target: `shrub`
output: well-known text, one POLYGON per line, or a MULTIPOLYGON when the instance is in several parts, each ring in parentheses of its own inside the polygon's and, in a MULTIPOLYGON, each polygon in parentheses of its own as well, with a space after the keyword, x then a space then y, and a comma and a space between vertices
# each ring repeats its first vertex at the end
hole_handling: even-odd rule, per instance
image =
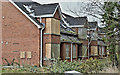
POLYGON ((66 71, 70 71, 74 70, 82 73, 98 73, 103 70, 104 67, 108 66, 109 63, 104 63, 98 59, 93 59, 92 58, 82 61, 78 61, 68 62, 67 60, 63 61, 59 59, 57 59, 54 61, 53 62, 49 68, 50 72, 55 73, 64 73, 66 71))

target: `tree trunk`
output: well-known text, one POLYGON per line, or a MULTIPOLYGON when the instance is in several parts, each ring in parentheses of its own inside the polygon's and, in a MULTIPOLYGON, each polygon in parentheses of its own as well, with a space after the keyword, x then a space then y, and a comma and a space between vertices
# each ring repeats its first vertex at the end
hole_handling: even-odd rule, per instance
POLYGON ((120 40, 119 42, 119 46, 118 50, 119 48, 118 53, 119 56, 118 61, 119 61, 118 65, 119 75, 120 75, 120 40))

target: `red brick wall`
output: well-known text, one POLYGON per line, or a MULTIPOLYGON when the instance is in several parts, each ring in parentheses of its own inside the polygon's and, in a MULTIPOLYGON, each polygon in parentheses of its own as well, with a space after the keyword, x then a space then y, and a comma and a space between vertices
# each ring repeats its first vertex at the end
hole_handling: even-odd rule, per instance
POLYGON ((60 44, 60 36, 59 35, 57 36, 58 35, 45 34, 42 36, 44 37, 43 40, 43 59, 45 57, 46 53, 46 49, 45 44, 51 44, 52 43, 56 44, 60 44))
POLYGON ((90 45, 93 46, 97 46, 98 45, 98 41, 96 40, 92 40, 90 45))
POLYGON ((88 40, 81 40, 82 44, 84 45, 88 45, 88 40))
MULTIPOLYGON (((16 8, 10 3, 8 2, 2 4, 2 16, 4 16, 4 18, 2 22, 3 23, 2 28, 3 28, 2 31, 3 35, 2 36, 4 44, 3 42, 2 46, 3 48, 2 50, 3 56, 1 56, 9 60, 9 63, 14 57, 15 59, 15 61, 21 64, 28 65, 28 64, 33 65, 39 65, 39 57, 40 43, 39 39, 40 41, 40 32, 38 28, 25 16, 16 8), (24 58, 26 59, 20 59, 20 51, 31 51, 32 53, 32 58, 30 59, 24 58), (8 42, 8 44, 5 43, 8 42)), ((3 62, 4 63, 5 63, 4 59, 3 62)))
POLYGON ((76 27, 72 28, 74 31, 78 33, 78 29, 79 28, 76 27))
POLYGON ((60 19, 60 17, 58 9, 57 10, 55 14, 54 13, 54 18, 58 19, 59 21, 60 19))

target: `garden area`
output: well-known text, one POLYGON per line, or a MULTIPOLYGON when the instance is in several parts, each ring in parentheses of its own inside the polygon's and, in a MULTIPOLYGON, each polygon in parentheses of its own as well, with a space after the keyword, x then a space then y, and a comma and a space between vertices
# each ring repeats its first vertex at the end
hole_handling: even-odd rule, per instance
POLYGON ((90 58, 91 59, 83 60, 81 62, 81 60, 70 62, 69 62, 65 60, 65 61, 58 59, 54 60, 51 64, 52 65, 42 67, 41 69, 41 67, 33 66, 25 65, 22 67, 15 67, 17 66, 6 68, 2 68, 2 73, 64 73, 66 71, 71 71, 75 70, 73 71, 78 71, 78 72, 86 74, 91 73, 89 74, 93 73, 91 74, 96 73, 118 73, 118 71, 116 67, 112 67, 112 63, 109 58, 100 59, 96 59, 90 58))

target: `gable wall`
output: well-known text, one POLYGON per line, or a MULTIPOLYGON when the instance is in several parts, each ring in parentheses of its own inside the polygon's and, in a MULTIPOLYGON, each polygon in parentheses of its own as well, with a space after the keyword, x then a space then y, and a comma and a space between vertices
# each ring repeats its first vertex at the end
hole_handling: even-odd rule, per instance
MULTIPOLYGON (((5 43, 2 44, 3 49, 2 50, 3 56, 1 56, 5 58, 10 61, 8 62, 12 61, 13 58, 15 58, 15 61, 21 64, 28 65, 28 64, 33 65, 39 65, 39 57, 40 43, 39 38, 40 40, 40 32, 38 28, 25 16, 16 8, 10 3, 8 2, 2 4, 2 16, 4 16, 4 18, 2 22, 3 23, 2 26, 2 31, 3 35, 2 36, 3 40, 1 40, 5 43), (26 58, 20 58, 20 54, 21 52, 25 52, 25 57, 26 58), (30 55, 26 55, 30 53, 31 51, 31 57, 32 58, 27 58, 26 56, 30 56, 30 55), (29 53, 26 53, 28 52, 29 50, 29 53)), ((3 63, 5 64, 6 63, 3 59, 3 63)))

